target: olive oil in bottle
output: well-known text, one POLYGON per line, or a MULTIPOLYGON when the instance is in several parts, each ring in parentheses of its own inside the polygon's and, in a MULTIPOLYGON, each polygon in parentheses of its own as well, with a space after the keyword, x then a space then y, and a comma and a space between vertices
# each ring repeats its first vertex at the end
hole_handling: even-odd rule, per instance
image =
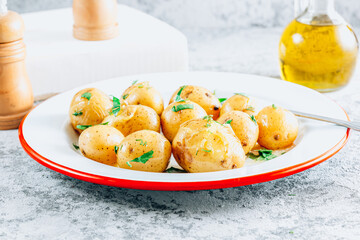
POLYGON ((355 68, 358 51, 358 42, 356 36, 351 28, 336 12, 332 11, 333 0, 310 0, 309 5, 305 11, 296 19, 289 24, 282 35, 279 47, 279 52, 281 72, 281 76, 285 80, 303 85, 317 90, 321 92, 326 92, 338 89, 346 85, 351 77, 355 68))

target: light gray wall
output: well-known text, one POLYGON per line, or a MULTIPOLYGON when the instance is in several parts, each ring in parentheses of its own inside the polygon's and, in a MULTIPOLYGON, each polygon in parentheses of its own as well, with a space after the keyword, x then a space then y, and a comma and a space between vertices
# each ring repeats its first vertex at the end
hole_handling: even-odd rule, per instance
MULTIPOLYGON (((180 29, 186 29, 196 27, 251 27, 255 26, 266 27, 272 27, 285 26, 293 18, 293 11, 292 0, 118 0, 119 2, 148 13, 180 29)), ((21 12, 28 12, 65 7, 71 7, 72 0, 8 0, 8 5, 9 9, 21 12)), ((355 27, 360 27, 360 0, 336 0, 337 9, 348 22, 355 27)))

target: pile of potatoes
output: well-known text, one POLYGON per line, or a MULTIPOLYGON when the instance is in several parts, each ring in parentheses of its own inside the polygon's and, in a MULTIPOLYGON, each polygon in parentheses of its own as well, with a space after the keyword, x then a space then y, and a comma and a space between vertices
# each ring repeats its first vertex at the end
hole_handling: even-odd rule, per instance
POLYGON ((254 100, 243 94, 235 94, 222 103, 212 92, 203 87, 188 85, 179 87, 172 96, 168 105, 164 110, 164 104, 161 94, 147 82, 135 82, 125 91, 120 98, 110 97, 98 89, 92 88, 83 89, 74 95, 70 106, 69 115, 72 126, 79 134, 78 148, 84 156, 98 162, 121 168, 143 171, 156 172, 164 172, 167 168, 172 153, 179 165, 187 172, 208 172, 239 168, 244 165, 247 153, 251 151, 257 143, 264 148, 274 150, 286 148, 292 145, 297 136, 298 130, 298 121, 292 113, 278 106, 273 105, 265 107, 255 116, 254 100))

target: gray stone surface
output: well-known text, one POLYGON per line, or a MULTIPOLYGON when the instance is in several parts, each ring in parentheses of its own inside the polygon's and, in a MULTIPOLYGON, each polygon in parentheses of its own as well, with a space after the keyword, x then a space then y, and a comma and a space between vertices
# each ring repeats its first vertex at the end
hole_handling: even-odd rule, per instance
MULTIPOLYGON (((285 26, 293 17, 293 1, 275 0, 180 0, 118 0, 118 2, 131 6, 163 20, 180 29, 197 26, 198 27, 252 27, 257 26, 272 27, 285 26)), ((65 7, 70 7, 73 0, 9 0, 8 3, 10 9, 21 12, 28 12, 65 7)), ((349 0, 343 1, 337 0, 336 4, 338 11, 343 15, 345 19, 355 27, 360 27, 360 4, 359 0, 349 0)))
MULTIPOLYGON (((360 165, 359 146, 360 134, 353 131, 349 142, 345 148, 332 158, 317 166, 301 173, 270 182, 236 188, 215 190, 174 192, 144 191, 115 188, 79 181, 47 169, 30 158, 22 149, 18 140, 17 131, 0 131, 0 239, 262 239, 357 239, 360 234, 360 165)), ((274 76, 278 76, 277 45, 281 29, 210 29, 186 30, 190 40, 190 61, 192 70, 232 71, 274 76)), ((360 120, 360 84, 358 71, 349 87, 329 95, 345 108, 352 119, 360 120)))

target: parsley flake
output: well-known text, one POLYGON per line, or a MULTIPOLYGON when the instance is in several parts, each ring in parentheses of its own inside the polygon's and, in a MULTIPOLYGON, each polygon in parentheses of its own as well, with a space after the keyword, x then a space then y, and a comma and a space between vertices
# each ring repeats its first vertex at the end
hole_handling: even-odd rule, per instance
POLYGON ((254 115, 251 115, 250 117, 252 121, 256 124, 257 124, 257 123, 256 119, 254 115))
POLYGON ((272 153, 274 151, 267 149, 261 149, 257 151, 258 153, 258 155, 252 154, 254 153, 249 153, 248 157, 249 156, 252 159, 265 161, 273 159, 277 157, 277 156, 272 153))
POLYGON ((230 123, 234 120, 232 119, 229 120, 224 123, 227 124, 232 124, 230 123))
POLYGON ((227 98, 218 98, 218 99, 220 102, 221 103, 227 100, 227 98))
POLYGON ((192 104, 179 104, 181 105, 174 106, 172 107, 172 111, 175 112, 176 112, 187 109, 193 109, 194 107, 194 105, 192 104))
POLYGON ((188 85, 185 85, 181 87, 180 88, 177 94, 176 95, 175 102, 185 102, 185 100, 180 97, 182 96, 180 96, 182 92, 187 86, 188 85))
POLYGON ((141 84, 137 87, 139 88, 143 88, 144 86, 145 85, 141 84))
POLYGON ((127 100, 126 99, 129 95, 130 94, 126 94, 122 96, 123 100, 127 100))
POLYGON ((84 130, 90 127, 100 125, 108 125, 109 122, 104 122, 106 123, 102 123, 95 125, 77 125, 76 128, 82 130, 84 130))
POLYGON ((213 93, 213 95, 216 95, 216 90, 214 90, 213 93))
POLYGON ((83 93, 81 96, 82 98, 86 98, 86 99, 90 100, 90 99, 92 95, 91 93, 87 92, 83 93))
POLYGON ((71 115, 77 116, 81 116, 83 113, 81 110, 80 111, 76 111, 71 115))
POLYGON ((145 164, 149 159, 153 157, 154 150, 153 152, 153 150, 150 151, 145 153, 139 157, 136 158, 132 160, 126 162, 126 164, 130 167, 132 167, 132 164, 131 166, 130 162, 139 162, 145 164))
POLYGON ((139 81, 137 80, 136 80, 132 82, 132 85, 134 85, 139 81))
POLYGON ((140 141, 140 145, 143 146, 147 146, 147 141, 144 142, 142 139, 136 139, 136 141, 140 141))
POLYGON ((275 109, 277 109, 277 106, 274 104, 272 104, 272 108, 275 109))
POLYGON ((74 144, 72 144, 75 149, 75 150, 79 150, 79 146, 73 143, 74 144))
POLYGON ((116 154, 118 153, 119 147, 118 146, 114 146, 115 155, 116 154))
POLYGON ((165 172, 170 173, 186 173, 186 171, 184 170, 172 167, 170 167, 170 168, 165 171, 165 172))
POLYGON ((250 106, 244 110, 250 111, 254 111, 256 109, 254 107, 250 106))
POLYGON ((110 114, 113 114, 115 116, 118 114, 121 109, 120 100, 114 96, 113 97, 113 106, 111 110, 110 114))
POLYGON ((202 151, 207 152, 211 152, 213 150, 201 149, 202 151))

